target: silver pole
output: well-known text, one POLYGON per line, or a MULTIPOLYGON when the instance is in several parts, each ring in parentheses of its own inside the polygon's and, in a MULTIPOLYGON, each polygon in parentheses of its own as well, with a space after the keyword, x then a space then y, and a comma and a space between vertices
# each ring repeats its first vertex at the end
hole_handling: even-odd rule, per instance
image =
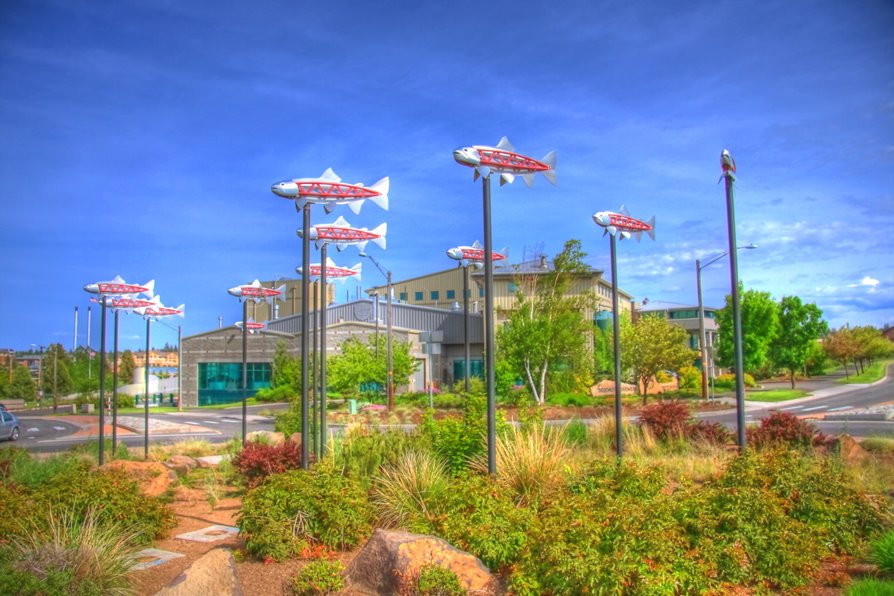
POLYGON ((485 289, 485 348, 487 403, 487 416, 488 470, 491 475, 496 475, 495 426, 495 375, 494 332, 493 273, 491 223, 490 175, 482 177, 483 195, 485 289))
POLYGON ((302 261, 302 321, 300 342, 301 346, 301 433, 302 439, 301 454, 302 460, 301 465, 303 469, 309 469, 309 454, 308 435, 309 427, 308 421, 309 409, 309 377, 308 373, 309 345, 310 336, 308 331, 309 323, 310 273, 310 244, 309 240, 310 232, 310 205, 308 202, 303 208, 302 261))
POLYGON ((615 392, 615 429, 616 451, 619 460, 623 454, 622 431, 621 372, 620 334, 619 317, 619 299, 617 275, 617 265, 616 246, 617 242, 615 234, 610 234, 610 247, 612 282, 613 333, 615 392))
POLYGON ((149 391, 150 341, 151 321, 151 317, 146 317, 146 345, 144 375, 145 392, 144 407, 144 460, 148 460, 149 434, 149 400, 150 396, 149 391))
POLYGON ((100 359, 99 382, 100 386, 99 441, 99 466, 103 466, 105 458, 104 433, 105 418, 104 414, 105 410, 105 347, 106 325, 106 297, 101 295, 101 330, 100 353, 100 359))
POLYGON ((699 259, 696 260, 697 282, 698 306, 699 328, 699 335, 700 355, 702 367, 701 376, 702 398, 708 400, 708 380, 707 357, 705 321, 701 280, 701 264, 699 259))
POLYGON ((247 337, 248 325, 247 321, 248 303, 248 299, 243 299, 242 342, 242 443, 245 447, 247 440, 247 337))
POLYGON ((467 262, 463 267, 463 293, 464 315, 464 357, 465 361, 464 366, 464 391, 468 394, 470 390, 470 379, 469 381, 471 367, 470 358, 470 348, 469 327, 470 323, 469 310, 469 268, 467 262))
POLYGON ((737 441, 740 451, 744 451, 746 445, 745 426, 744 387, 744 362, 742 340, 742 333, 737 261, 735 217, 733 190, 733 176, 730 171, 724 172, 727 210, 729 245, 731 294, 734 324, 734 342, 736 389, 737 431, 737 441))
POLYGON ((114 329, 113 382, 112 413, 112 444, 111 448, 112 458, 114 458, 116 452, 117 436, 118 382, 118 349, 119 327, 119 310, 116 308, 114 316, 114 329))
POLYGON ((91 344, 91 308, 92 307, 88 306, 87 317, 87 335, 86 340, 87 348, 88 370, 88 379, 92 378, 91 377, 92 367, 91 344))
POLYGON ((178 393, 178 411, 182 411, 182 325, 178 325, 178 366, 177 371, 178 379, 177 383, 178 393))
POLYGON ((320 403, 319 414, 320 418, 319 431, 319 440, 320 446, 319 459, 325 458, 326 450, 327 428, 327 321, 328 314, 327 309, 326 277, 327 244, 325 243, 321 246, 322 265, 321 278, 320 335, 320 403))
POLYGON ((387 335, 386 358, 387 373, 386 386, 387 386, 388 412, 392 412, 394 408, 394 394, 393 363, 392 340, 393 342, 392 327, 393 312, 392 301, 392 275, 390 269, 387 273, 387 290, 388 294, 387 299, 387 335))
POLYGON ((76 305, 74 308, 74 334, 72 350, 72 354, 76 353, 77 346, 78 324, 78 308, 76 305))

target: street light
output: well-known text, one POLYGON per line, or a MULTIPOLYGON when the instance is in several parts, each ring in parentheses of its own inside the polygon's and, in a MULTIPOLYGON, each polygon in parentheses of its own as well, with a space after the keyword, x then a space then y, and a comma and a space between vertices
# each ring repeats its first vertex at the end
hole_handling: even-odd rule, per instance
POLYGON ((369 258, 377 268, 387 279, 387 285, 386 289, 387 293, 386 358, 386 378, 387 408, 390 413, 394 408, 393 364, 392 343, 392 274, 390 270, 385 270, 379 262, 373 256, 361 251, 359 256, 369 258))
MULTIPOLYGON (((729 251, 725 251, 702 265, 699 259, 696 260, 698 305, 699 331, 699 337, 700 355, 702 366, 702 399, 708 399, 708 367, 707 350, 704 309, 703 305, 701 281, 701 271, 712 264, 727 256, 729 251)), ((737 249, 747 249, 752 250, 759 247, 752 243, 747 245, 737 247, 737 249)), ((713 362, 710 367, 713 368, 713 362)))

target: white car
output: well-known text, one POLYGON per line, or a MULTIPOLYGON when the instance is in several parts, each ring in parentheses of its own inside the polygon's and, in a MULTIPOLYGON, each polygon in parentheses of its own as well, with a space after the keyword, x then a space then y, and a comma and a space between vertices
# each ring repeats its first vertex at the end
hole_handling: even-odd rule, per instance
POLYGON ((19 423, 16 417, 10 412, 5 410, 0 410, 0 440, 5 440, 16 441, 19 437, 20 432, 19 427, 19 423))

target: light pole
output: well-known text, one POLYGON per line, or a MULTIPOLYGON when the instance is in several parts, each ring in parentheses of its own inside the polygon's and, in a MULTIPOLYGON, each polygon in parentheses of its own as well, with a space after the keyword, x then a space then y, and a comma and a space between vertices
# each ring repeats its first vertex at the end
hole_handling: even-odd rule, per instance
POLYGON ((731 300, 732 304, 734 325, 734 351, 736 386, 737 431, 737 443, 740 451, 744 451, 746 445, 745 426, 744 389, 744 358, 743 354, 740 303, 739 298, 735 216, 733 189, 736 168, 734 160, 728 150, 724 149, 721 154, 722 177, 725 181, 730 265, 731 300))
MULTIPOLYGON (((724 252, 703 264, 697 258, 696 262, 698 305, 699 329, 699 337, 700 355, 702 366, 702 373, 701 377, 702 387, 702 399, 708 399, 708 380, 709 368, 707 352, 707 348, 705 324, 705 317, 703 304, 701 278, 701 271, 714 263, 727 256, 728 250, 724 252)), ((750 250, 758 248, 756 244, 751 243, 747 245, 737 247, 737 249, 748 249, 750 250)), ((713 368, 713 362, 709 365, 713 368)))
POLYGON ((393 364, 392 341, 392 271, 384 269, 380 263, 373 257, 362 251, 359 255, 370 259, 381 273, 386 277, 387 283, 387 295, 386 356, 386 377, 387 409, 390 413, 394 408, 393 364))

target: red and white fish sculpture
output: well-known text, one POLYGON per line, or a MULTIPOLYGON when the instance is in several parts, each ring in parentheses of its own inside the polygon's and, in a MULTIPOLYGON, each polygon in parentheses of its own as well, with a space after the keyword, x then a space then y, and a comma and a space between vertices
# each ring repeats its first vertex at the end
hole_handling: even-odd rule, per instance
POLYGON ((524 180, 528 187, 532 187, 536 173, 542 173, 554 186, 556 182, 555 172, 556 156, 555 150, 550 152, 540 160, 518 154, 505 135, 495 147, 477 145, 459 148, 453 151, 455 161, 459 163, 476 169, 472 179, 477 180, 479 176, 487 177, 493 172, 500 173, 500 185, 513 182, 516 176, 521 176, 524 180))
POLYGON ((149 298, 152 297, 154 289, 154 279, 142 285, 127 284, 120 276, 116 276, 112 281, 102 281, 85 285, 83 289, 88 292, 102 296, 112 295, 133 294, 143 294, 149 298))
POLYGON ((249 318, 247 322, 243 323, 243 321, 237 321, 234 325, 240 329, 244 326, 247 332, 252 334, 256 331, 264 329, 266 327, 264 323, 260 322, 256 322, 249 318))
MULTIPOLYGON (((383 223, 372 230, 365 228, 353 228, 343 217, 339 217, 333 224, 318 224, 311 227, 309 237, 316 242, 317 247, 326 242, 333 243, 340 253, 347 245, 355 245, 362 253, 369 241, 383 249, 386 249, 386 240, 387 224, 383 223)), ((300 238, 303 234, 303 230, 299 229, 296 233, 300 238)))
MULTIPOLYGON (((447 252, 448 257, 460 261, 464 260, 473 261, 484 261, 485 257, 485 252, 483 247, 477 240, 472 246, 460 246, 448 249, 447 252)), ((504 247, 501 251, 492 251, 492 261, 501 261, 508 258, 508 249, 504 247)))
POLYGON ((240 300, 252 300, 257 303, 263 301, 272 304, 274 299, 278 299, 283 302, 286 289, 285 283, 277 288, 267 288, 262 286, 259 280, 255 279, 251 284, 233 287, 228 290, 229 294, 240 298, 240 300))
MULTIPOLYGON (((148 300, 137 298, 132 295, 121 295, 119 296, 110 296, 104 297, 106 306, 114 310, 119 309, 126 310, 157 305, 160 304, 160 297, 154 296, 152 300, 148 300)), ((91 301, 99 303, 101 299, 91 298, 91 301)))
MULTIPOLYGON (((336 265, 331 258, 327 258, 326 269, 326 273, 327 281, 338 281, 343 283, 350 277, 355 277, 359 283, 361 277, 362 263, 358 263, 351 268, 341 267, 336 265)), ((322 272, 322 267, 320 263, 311 264, 309 268, 311 277, 320 277, 322 272)), ((302 267, 297 267, 296 272, 303 275, 302 267)))
POLYGON ((322 203, 326 212, 330 214, 336 205, 347 204, 355 214, 359 214, 364 200, 368 199, 382 208, 388 210, 389 177, 384 177, 370 187, 366 187, 361 183, 352 184, 343 182, 329 167, 319 178, 306 178, 287 180, 273 184, 271 188, 272 192, 281 197, 295 200, 297 209, 302 209, 306 203, 322 203))
POLYGON ((173 316, 185 317, 185 305, 182 304, 176 308, 167 307, 159 302, 160 303, 150 306, 135 308, 134 312, 146 318, 153 318, 157 320, 164 317, 173 316))
POLYGON ((594 214, 593 219, 596 223, 605 229, 604 235, 608 233, 617 236, 621 239, 629 238, 634 235, 638 243, 643 232, 647 233, 652 240, 654 240, 655 217, 654 216, 647 222, 632 217, 622 205, 620 212, 601 211, 594 214))
POLYGON ((721 163, 722 173, 720 179, 722 179, 726 176, 728 176, 733 180, 735 180, 736 166, 735 161, 727 149, 723 149, 721 155, 721 163))

